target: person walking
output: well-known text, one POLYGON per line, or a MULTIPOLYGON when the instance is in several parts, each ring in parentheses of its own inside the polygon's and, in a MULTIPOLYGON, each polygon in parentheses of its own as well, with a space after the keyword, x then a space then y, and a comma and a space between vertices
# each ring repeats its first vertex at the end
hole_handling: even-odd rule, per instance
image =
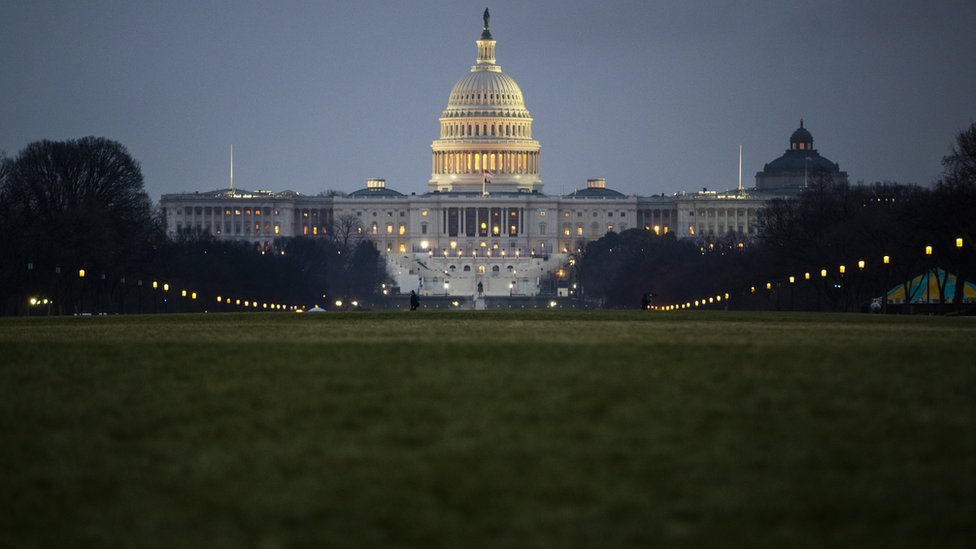
POLYGON ((410 310, 413 311, 417 310, 419 306, 419 297, 414 290, 411 290, 410 297, 410 310))

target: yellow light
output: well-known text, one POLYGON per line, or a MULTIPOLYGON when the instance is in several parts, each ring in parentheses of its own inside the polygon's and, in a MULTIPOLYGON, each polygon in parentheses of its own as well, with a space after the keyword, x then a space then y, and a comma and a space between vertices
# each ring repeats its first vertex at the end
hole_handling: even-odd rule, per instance
POLYGON ((805 272, 804 277, 805 280, 809 280, 811 279, 811 275, 809 272, 805 272))
POLYGON ((359 304, 357 300, 355 300, 351 302, 351 305, 354 307, 358 307, 359 304))
POLYGON ((267 303, 263 303, 262 306, 262 308, 266 309, 268 308, 268 304, 267 303))
POLYGON ((85 274, 85 269, 79 269, 78 274, 79 278, 84 278, 86 273, 85 274))
POLYGON ((694 306, 699 306, 699 301, 697 300, 694 301, 694 306))
POLYGON ((839 273, 842 274, 846 273, 846 266, 844 265, 840 265, 839 268, 839 273))
POLYGON ((767 290, 771 290, 772 286, 770 282, 767 282, 766 284, 766 288, 767 290))
POLYGON ((222 301, 222 297, 221 296, 217 296, 216 298, 216 302, 220 303, 222 301))
POLYGON ((425 240, 424 240, 420 242, 420 245, 422 249, 427 250, 429 247, 429 241, 425 240))
POLYGON ((235 302, 236 305, 240 305, 241 304, 241 300, 240 299, 236 299, 235 302))
POLYGON ((724 296, 725 299, 728 300, 730 296, 729 293, 725 293, 724 296))
POLYGON ((865 268, 865 261, 863 260, 859 260, 858 263, 858 267, 861 271, 862 270, 865 268))
POLYGON ((711 297, 708 298, 708 303, 713 303, 714 301, 715 300, 711 297))
POLYGON ((342 307, 343 303, 342 300, 336 300, 335 302, 335 306, 338 307, 342 307))
POLYGON ((890 256, 886 255, 884 256, 883 257, 883 263, 886 264, 890 264, 890 256))
POLYGON ((169 284, 168 283, 164 283, 163 286, 163 290, 168 292, 169 288, 169 284))
POLYGON ((256 301, 252 303, 252 306, 255 308, 259 307, 258 306, 258 304, 256 301))
POLYGON ((30 305, 36 305, 38 301, 37 298, 33 297, 29 300, 30 305))
POLYGON ((721 302, 722 298, 722 297, 720 294, 719 296, 715 296, 717 297, 715 298, 717 302, 721 302))
POLYGON ((181 295, 182 297, 186 297, 187 295, 187 289, 186 291, 185 289, 181 291, 181 295))
POLYGON ((247 300, 244 301, 244 305, 245 307, 249 306, 250 302, 247 300))
POLYGON ((196 292, 192 292, 191 294, 191 298, 192 300, 196 300, 197 298, 197 294, 196 292))
POLYGON ((751 286, 750 291, 751 293, 755 293, 756 289, 756 287, 755 286, 751 286))
POLYGON ((660 235, 660 227, 659 225, 655 225, 653 228, 653 232, 654 231, 656 235, 660 235))
POLYGON ((227 298, 226 301, 227 304, 230 304, 231 302, 231 298, 227 298))
POLYGON ((925 245, 925 255, 932 255, 933 251, 933 247, 931 245, 927 245, 926 247, 925 245))
POLYGON ((963 246, 963 238, 961 237, 957 237, 955 241, 955 244, 957 248, 962 248, 963 246))
POLYGON ((820 275, 821 273, 821 277, 823 278, 827 277, 827 271, 826 269, 822 269, 820 275))
POLYGON ((791 275, 790 277, 789 275, 789 283, 791 284, 795 283, 795 277, 791 275))

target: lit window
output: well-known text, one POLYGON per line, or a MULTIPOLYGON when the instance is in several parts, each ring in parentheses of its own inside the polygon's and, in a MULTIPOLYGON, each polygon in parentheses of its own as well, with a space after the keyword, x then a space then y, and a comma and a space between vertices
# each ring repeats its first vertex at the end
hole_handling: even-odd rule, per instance
POLYGON ((427 217, 428 215, 428 210, 422 210, 421 212, 421 216, 423 217, 427 217))
POLYGON ((392 224, 387 224, 386 229, 386 233, 389 234, 393 234, 393 231, 394 229, 392 224))
POLYGON ((406 227, 405 224, 401 223, 399 226, 399 235, 405 235, 406 231, 406 227))

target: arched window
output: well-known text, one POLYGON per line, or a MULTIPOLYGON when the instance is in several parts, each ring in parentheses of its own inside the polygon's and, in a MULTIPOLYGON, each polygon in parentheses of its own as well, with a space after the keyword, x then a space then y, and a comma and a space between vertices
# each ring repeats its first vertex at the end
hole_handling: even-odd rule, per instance
POLYGON ((463 272, 470 272, 471 270, 471 269, 470 265, 464 265, 463 268, 463 272))
POLYGON ((498 265, 494 265, 493 267, 492 265, 492 271, 493 273, 497 273, 501 270, 500 269, 498 265))
POLYGON ((480 274, 484 274, 486 270, 485 267, 485 265, 479 265, 478 268, 478 273, 480 274))

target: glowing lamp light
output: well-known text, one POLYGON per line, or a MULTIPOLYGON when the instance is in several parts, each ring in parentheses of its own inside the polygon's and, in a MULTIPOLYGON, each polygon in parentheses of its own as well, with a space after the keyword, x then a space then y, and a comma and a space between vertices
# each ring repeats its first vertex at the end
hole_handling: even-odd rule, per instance
POLYGON ((963 238, 961 237, 957 237, 955 240, 955 246, 958 248, 962 248, 963 246, 963 238))
POLYGON ((236 305, 240 305, 241 304, 241 300, 240 299, 236 299, 235 302, 236 305))
POLYGON ((827 269, 822 269, 820 274, 822 278, 826 278, 827 276, 827 269))
POLYGON ((924 251, 925 255, 932 255, 933 251, 933 247, 930 245, 926 245, 924 251))
POLYGON ((85 278, 86 273, 85 270, 86 269, 79 269, 78 274, 79 278, 85 278))
POLYGON ((795 277, 791 275, 790 277, 789 275, 789 283, 791 284, 795 283, 795 277))
POLYGON ((217 296, 216 298, 216 302, 219 303, 223 302, 222 301, 222 297, 221 296, 217 296))
POLYGON ((811 275, 809 272, 805 272, 804 274, 804 278, 805 280, 809 280, 811 279, 811 275))
POLYGON ((711 297, 708 298, 708 303, 714 303, 714 299, 711 297))
POLYGON ((883 263, 886 264, 890 264, 890 256, 886 255, 884 256, 883 257, 883 263))
POLYGON ((185 289, 181 291, 181 295, 182 297, 186 297, 188 292, 185 289))
POLYGON ((191 294, 191 298, 192 300, 196 300, 197 298, 197 294, 196 292, 192 292, 191 294))
POLYGON ((751 286, 750 289, 750 293, 755 293, 756 289, 756 287, 755 286, 751 286))
POLYGON ((338 307, 342 307, 343 303, 342 300, 336 300, 335 302, 335 306, 338 307))
POLYGON ((859 260, 858 263, 858 268, 859 270, 863 270, 865 267, 865 261, 863 260, 859 260))
POLYGON ((725 293, 724 296, 724 297, 727 301, 730 297, 730 294, 729 293, 725 293))
POLYGON ((697 300, 694 301, 694 306, 697 307, 699 306, 699 301, 697 300))
POLYGON ((352 306, 354 307, 358 307, 359 303, 357 300, 353 300, 351 303, 352 306))
POLYGON ((766 284, 766 288, 767 290, 771 290, 772 286, 770 282, 767 282, 766 284))
POLYGON ((167 292, 168 292, 169 288, 169 284, 168 283, 164 283, 163 286, 163 290, 167 292))
POLYGON ((244 306, 247 307, 248 307, 250 303, 249 300, 245 300, 244 302, 244 306))
POLYGON ((842 274, 846 273, 846 266, 844 265, 840 265, 839 268, 839 273, 842 274))

